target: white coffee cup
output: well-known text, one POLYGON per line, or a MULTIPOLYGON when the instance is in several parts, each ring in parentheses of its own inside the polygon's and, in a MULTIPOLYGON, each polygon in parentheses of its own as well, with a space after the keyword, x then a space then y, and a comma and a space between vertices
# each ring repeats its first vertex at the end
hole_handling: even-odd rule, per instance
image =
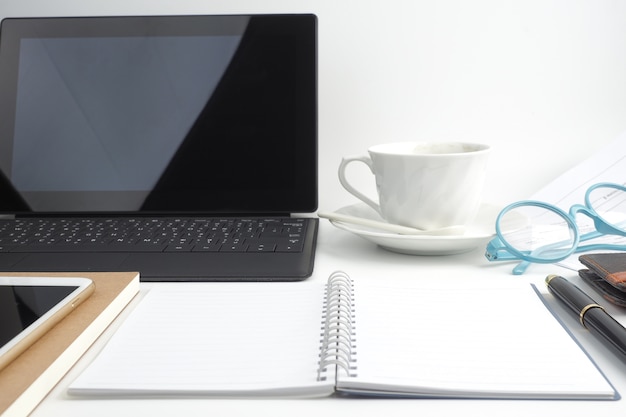
POLYGON ((340 181, 345 189, 377 211, 386 222, 427 230, 456 225, 466 225, 474 219, 480 207, 490 147, 484 144, 456 142, 401 142, 377 145, 368 149, 368 155, 349 156, 343 158, 338 171, 340 181), (351 185, 346 178, 346 168, 350 163, 359 161, 366 164, 375 176, 379 204, 351 185))

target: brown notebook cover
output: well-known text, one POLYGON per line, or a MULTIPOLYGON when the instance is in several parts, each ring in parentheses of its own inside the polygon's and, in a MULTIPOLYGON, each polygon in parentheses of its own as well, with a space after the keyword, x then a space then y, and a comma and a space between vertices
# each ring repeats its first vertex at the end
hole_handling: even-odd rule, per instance
POLYGON ((139 291, 139 274, 135 272, 113 273, 0 273, 3 276, 75 276, 91 278, 95 285, 95 290, 92 295, 10 364, 0 372, 0 415, 27 415, 32 411, 102 333, 139 291))

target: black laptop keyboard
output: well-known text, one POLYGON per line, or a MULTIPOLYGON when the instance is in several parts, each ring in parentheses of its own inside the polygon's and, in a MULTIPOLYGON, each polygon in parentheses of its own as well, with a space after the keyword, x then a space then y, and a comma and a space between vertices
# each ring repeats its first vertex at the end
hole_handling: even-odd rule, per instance
POLYGON ((77 251, 142 252, 167 252, 171 251, 184 252, 211 251, 218 252, 287 252, 302 251, 307 225, 306 218, 273 218, 229 219, 207 218, 105 218, 59 219, 22 219, 0 220, 0 252, 73 252, 77 251))

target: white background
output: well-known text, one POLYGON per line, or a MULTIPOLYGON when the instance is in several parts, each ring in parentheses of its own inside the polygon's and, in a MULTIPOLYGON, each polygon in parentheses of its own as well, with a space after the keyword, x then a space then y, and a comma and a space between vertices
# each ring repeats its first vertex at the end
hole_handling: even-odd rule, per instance
MULTIPOLYGON (((484 200, 501 203, 528 197, 542 186, 626 129, 626 2, 615 0, 472 0, 380 0, 117 0, 95 1, 73 0, 1 0, 0 17, 39 16, 227 13, 312 12, 319 17, 319 100, 320 210, 332 210, 357 201, 340 187, 336 172, 341 156, 364 152, 367 147, 378 143, 403 140, 468 140, 489 143, 493 148, 484 200)), ((373 192, 373 178, 354 166, 355 183, 373 192)))
MULTIPOLYGON (((125 15, 150 14, 312 12, 319 17, 319 95, 320 209, 332 210, 357 201, 340 187, 336 173, 341 156, 362 152, 373 144, 402 140, 469 140, 490 143, 493 148, 485 199, 499 204, 527 197, 626 130, 626 2, 621 0, 376 0, 0 0, 0 18, 14 16, 125 15)), ((167 401, 68 401, 65 392, 66 382, 86 365, 84 361, 34 415, 177 415, 483 415, 623 415, 624 402, 550 401, 386 401, 314 400, 305 402, 272 400, 220 401, 179 399, 167 401)), ((389 274, 423 280, 454 277, 487 282, 522 278, 540 284, 548 273, 556 272, 553 266, 534 265, 523 278, 510 275, 511 265, 489 264, 482 255, 483 248, 455 257, 415 257, 391 253, 322 222, 315 275, 310 282, 323 281, 333 269, 342 268, 361 280, 378 280, 389 274)), ((624 396, 624 366, 555 302, 551 303, 624 396)), ((625 310, 607 306, 609 312, 626 324, 625 310)), ((373 188, 373 179, 363 172, 358 181, 373 188)), ((576 272, 561 270, 565 277, 575 279, 576 272)), ((454 315, 454 308, 443 307, 441 311, 454 315)))

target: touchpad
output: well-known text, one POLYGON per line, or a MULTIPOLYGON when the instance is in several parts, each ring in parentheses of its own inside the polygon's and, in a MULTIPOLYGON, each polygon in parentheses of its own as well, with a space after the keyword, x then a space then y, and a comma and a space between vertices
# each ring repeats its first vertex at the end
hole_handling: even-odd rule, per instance
POLYGON ((78 271, 116 271, 129 254, 122 253, 36 253, 27 255, 14 265, 11 269, 15 270, 34 271, 48 271, 52 272, 59 271, 63 272, 78 271))

